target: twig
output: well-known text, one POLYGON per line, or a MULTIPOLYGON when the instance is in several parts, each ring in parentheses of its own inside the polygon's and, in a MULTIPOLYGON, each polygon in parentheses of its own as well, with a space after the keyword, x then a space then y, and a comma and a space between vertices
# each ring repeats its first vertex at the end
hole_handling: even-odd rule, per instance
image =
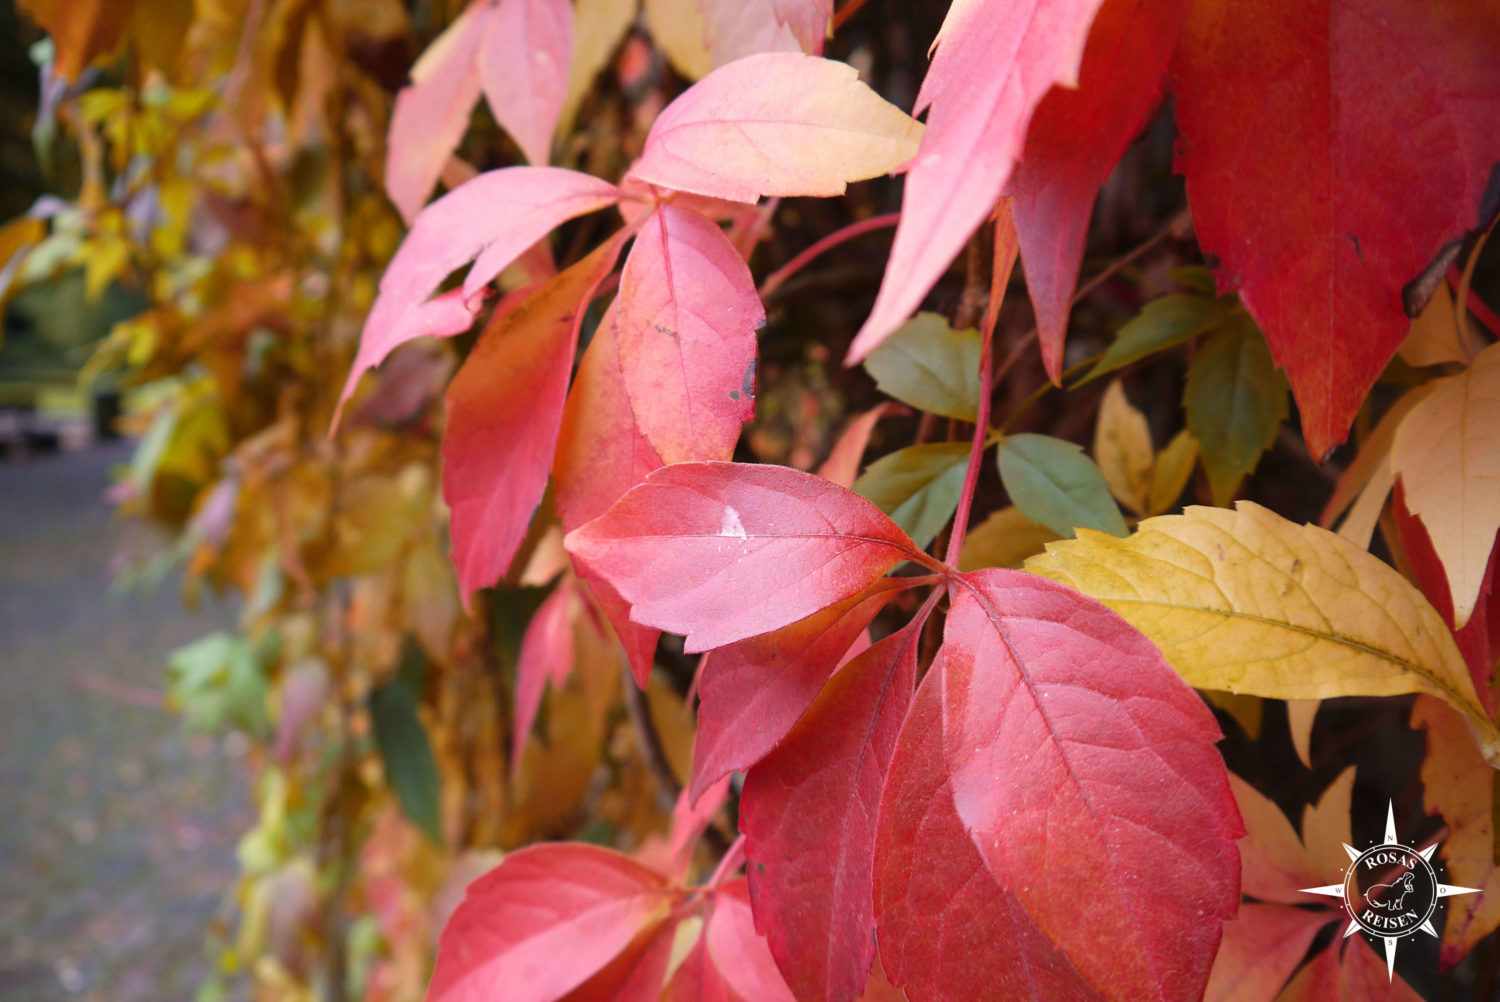
POLYGON ((160 711, 165 709, 165 695, 160 691, 147 687, 130 684, 95 672, 84 671, 74 674, 72 681, 73 687, 80 691, 88 691, 110 696, 124 703, 142 708, 160 711))
POLYGON ((798 254, 786 264, 766 278, 759 289, 762 299, 770 297, 789 279, 809 263, 827 251, 855 237, 877 230, 895 226, 899 221, 900 213, 889 213, 853 223, 817 241, 798 254))
POLYGON ((837 32, 868 0, 849 0, 846 4, 838 10, 833 19, 832 30, 837 32))
POLYGON ((674 808, 682 788, 672 769, 651 715, 644 693, 636 683, 627 664, 622 666, 625 706, 644 759, 657 784, 658 803, 664 811, 670 811, 674 808))

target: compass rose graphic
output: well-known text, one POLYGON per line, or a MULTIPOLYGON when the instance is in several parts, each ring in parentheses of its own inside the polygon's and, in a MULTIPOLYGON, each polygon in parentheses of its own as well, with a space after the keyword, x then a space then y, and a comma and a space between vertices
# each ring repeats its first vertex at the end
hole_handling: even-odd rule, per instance
POLYGON ((1419 851, 1398 841, 1394 820, 1393 803, 1389 802, 1384 842, 1362 851, 1347 844, 1342 844, 1351 861, 1342 883, 1301 890, 1305 892, 1339 898, 1351 920, 1344 934, 1345 938, 1359 930, 1384 941, 1389 978, 1392 977, 1398 940, 1419 931, 1439 936, 1430 920, 1441 898, 1479 892, 1477 888, 1449 885, 1439 882, 1430 861, 1437 843, 1419 851))

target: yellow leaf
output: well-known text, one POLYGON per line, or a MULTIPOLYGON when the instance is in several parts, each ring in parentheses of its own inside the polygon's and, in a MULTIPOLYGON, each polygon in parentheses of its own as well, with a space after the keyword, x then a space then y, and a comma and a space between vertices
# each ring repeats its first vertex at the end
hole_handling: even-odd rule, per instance
POLYGON ((1434 295, 1422 313, 1412 321, 1408 335, 1399 350, 1400 357, 1412 366, 1426 366, 1465 361, 1467 357, 1459 340, 1459 328, 1452 295, 1446 284, 1439 284, 1434 295))
POLYGON ((1355 766, 1348 766, 1323 793, 1316 805, 1309 805, 1304 809, 1301 830, 1308 857, 1326 884, 1340 882, 1349 863, 1343 845, 1352 844, 1351 821, 1352 792, 1355 776, 1355 766))
POLYGON ((714 68, 713 56, 707 42, 707 27, 698 0, 643 0, 643 8, 647 24, 658 47, 664 52, 676 71, 691 80, 697 80, 714 68))
POLYGON ((1407 414, 1430 393, 1436 384, 1429 383, 1415 388, 1400 398, 1388 409, 1374 429, 1359 446, 1359 451, 1341 476, 1319 519, 1320 524, 1329 529, 1346 507, 1351 509, 1340 528, 1339 534, 1366 548, 1394 482, 1394 474, 1389 458, 1396 431, 1407 414))
POLYGON ((1311 768, 1310 746, 1312 729, 1322 700, 1287 700, 1286 707, 1290 734, 1294 749, 1299 759, 1307 768, 1311 768))
POLYGON ((1390 460, 1404 487, 1407 507, 1422 520, 1446 573, 1454 606, 1455 628, 1463 628, 1473 612, 1500 521, 1500 345, 1493 345, 1477 355, 1467 372, 1436 382, 1429 396, 1415 406, 1396 431, 1390 460))
POLYGON ((1151 639, 1191 686, 1286 699, 1427 692, 1445 700, 1466 715, 1489 759, 1500 762, 1500 733, 1480 704, 1466 665, 1445 623, 1422 594, 1389 565, 1325 529, 1294 524, 1253 503, 1241 502, 1235 510, 1191 506, 1184 514, 1146 519, 1128 539, 1083 529, 1077 539, 1049 544, 1047 553, 1027 561, 1026 569, 1070 586, 1103 602, 1151 639))
POLYGON ((1200 693, 1206 701, 1231 716, 1251 740, 1259 740, 1263 717, 1264 701, 1259 697, 1238 693, 1232 693, 1215 690, 1204 690, 1200 693))
POLYGON ((960 571, 967 572, 988 567, 1019 568, 1027 558, 1042 552, 1046 544, 1059 538, 1053 531, 1030 522, 1016 507, 1007 507, 991 514, 984 522, 973 528, 966 535, 959 563, 960 571))
POLYGON ((1198 445, 1192 434, 1183 428, 1156 457, 1152 473, 1145 514, 1154 515, 1163 513, 1177 502, 1191 477, 1198 458, 1198 445))
POLYGON ((1138 514, 1145 514, 1154 463, 1154 453, 1148 424, 1144 415, 1129 402, 1120 381, 1116 380, 1107 389, 1100 404, 1094 440, 1095 458, 1115 498, 1138 514))
POLYGON ((640 0, 578 0, 575 4, 573 53, 570 61, 566 97, 560 113, 557 131, 559 136, 565 136, 570 132, 582 101, 600 72, 607 66, 611 57, 635 20, 640 0))
POLYGON ((1426 730, 1427 754, 1421 769, 1427 813, 1441 814, 1450 830, 1440 852, 1447 865, 1446 880, 1460 886, 1481 888, 1482 894, 1450 897, 1440 960, 1445 968, 1455 964, 1500 924, 1500 871, 1496 868, 1494 815, 1496 774, 1486 767, 1464 727, 1461 718, 1435 700, 1420 696, 1412 708, 1412 726, 1426 730))

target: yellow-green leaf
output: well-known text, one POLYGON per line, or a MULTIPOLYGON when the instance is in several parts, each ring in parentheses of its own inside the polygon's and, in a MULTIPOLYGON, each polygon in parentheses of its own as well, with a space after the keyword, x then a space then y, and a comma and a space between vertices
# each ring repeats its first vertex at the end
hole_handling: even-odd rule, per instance
POLYGON ((926 547, 955 513, 967 468, 969 443, 932 443, 907 447, 884 457, 870 466, 851 488, 888 514, 912 539, 919 547, 926 547))
POLYGON ((1230 316, 1241 309, 1233 296, 1217 297, 1185 293, 1165 295, 1148 303, 1139 315, 1125 324, 1099 361, 1079 383, 1088 382, 1153 354, 1182 343, 1216 328, 1230 316))
POLYGON ((1028 519, 1050 529, 1061 537, 1072 537, 1075 528, 1095 529, 1123 536, 1129 531, 1110 494, 1108 486, 1097 465, 1075 444, 1050 436, 1029 433, 1006 437, 999 452, 999 467, 1002 481, 1013 502, 1028 519))
POLYGON ((1248 315, 1241 312, 1230 316, 1216 333, 1205 341, 1190 368, 1183 398, 1188 428, 1198 442, 1216 505, 1228 503, 1244 476, 1253 470, 1260 456, 1274 441, 1278 430, 1288 413, 1288 390, 1285 377, 1277 370, 1263 335, 1248 315))
POLYGON ((1147 519, 1127 540, 1087 531, 1075 540, 1050 544, 1047 553, 1027 561, 1026 569, 1070 586, 1106 604, 1152 640, 1191 686, 1285 699, 1315 699, 1425 692, 1442 698, 1466 716, 1488 758, 1500 762, 1500 733, 1480 704, 1464 660, 1444 622, 1422 594, 1390 566, 1341 537, 1315 526, 1297 525, 1260 506, 1242 501, 1235 510, 1191 506, 1184 514, 1147 519))
POLYGON ((976 419, 980 394, 979 377, 981 338, 977 330, 954 331, 943 316, 932 313, 919 313, 900 327, 865 360, 864 365, 883 393, 923 411, 971 422, 976 419))

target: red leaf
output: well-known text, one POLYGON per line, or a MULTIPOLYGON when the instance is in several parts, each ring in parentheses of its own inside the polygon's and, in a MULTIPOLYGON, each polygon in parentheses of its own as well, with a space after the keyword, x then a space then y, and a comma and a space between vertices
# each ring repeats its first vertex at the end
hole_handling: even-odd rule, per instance
POLYGON ((876 824, 884 778, 914 689, 924 616, 879 642, 841 668, 778 748, 748 771, 742 793, 740 823, 745 836, 750 889, 759 926, 767 932, 772 954, 799 999, 809 1002, 854 1002, 865 986, 875 952, 873 898, 876 824))
POLYGON ((637 938, 665 920, 678 893, 660 875, 612 850, 580 844, 545 844, 518 850, 468 887, 466 896, 441 935, 436 967, 426 998, 431 1002, 483 1002, 501 997, 509 1002, 553 1002, 601 970, 637 938))
POLYGON ((514 138, 528 161, 536 165, 547 164, 554 131, 567 93, 568 69, 573 47, 573 9, 568 0, 497 0, 478 55, 479 76, 486 99, 498 123, 514 138))
POLYGON ((944 758, 944 733, 940 677, 930 671, 918 691, 898 741, 884 789, 878 825, 875 877, 875 910, 881 957, 887 978, 914 1002, 1001 998, 1053 1002, 1098 1002, 1101 998, 1035 924, 1015 897, 995 881, 956 813, 944 758))
POLYGON ((418 336, 457 333, 467 328, 469 320, 459 313, 486 283, 561 222, 612 204, 619 196, 614 186, 580 173, 552 167, 512 167, 482 174, 422 210, 381 279, 380 291, 362 332, 359 349, 339 402, 340 411, 352 394, 363 372, 378 365, 394 348, 418 336), (479 256, 466 280, 461 299, 456 290, 429 302, 428 298, 451 271, 479 256))
MULTIPOLYGON (((616 335, 616 306, 612 303, 601 321, 581 361, 565 406, 554 464, 555 504, 564 529, 568 533, 605 512, 620 496, 662 465, 659 456, 639 431, 620 373, 616 335)), ((587 580, 596 600, 609 618, 626 651, 636 682, 644 689, 649 678, 659 632, 630 622, 628 605, 606 581, 581 566, 577 570, 587 580)))
POLYGON ((963 576, 946 623, 944 644, 933 670, 942 679, 945 749, 955 807, 995 879, 1013 892, 1037 925, 1103 993, 1121 998, 1198 999, 1219 944, 1221 921, 1234 915, 1240 899, 1239 857, 1233 841, 1244 833, 1215 743, 1220 736, 1211 714, 1147 640, 1107 608, 1060 585, 1021 572, 990 570, 963 576), (1091 907, 1079 910, 1068 892, 1090 887, 1091 907))
POLYGON ((1271 1002, 1286 984, 1288 979, 1301 963, 1319 930, 1339 915, 1326 910, 1309 911, 1272 904, 1242 904, 1237 916, 1224 925, 1223 940, 1214 963, 1204 1002, 1271 1002))
POLYGON ((1158 103, 1165 73, 1187 13, 1188 0, 1105 0, 1094 20, 1083 56, 1078 89, 1054 86, 1037 107, 1026 135, 1024 153, 1010 182, 1014 222, 1020 243, 1027 288, 1034 306, 1044 362, 1051 379, 1059 382, 1069 310, 1085 246, 1085 239, 1098 189, 1158 103))
POLYGON ((466 602, 477 589, 494 584, 508 569, 544 492, 558 434, 580 321, 597 285, 612 268, 622 241, 618 235, 535 291, 515 308, 496 315, 447 390, 448 419, 442 443, 444 496, 451 510, 452 557, 466 602))
POLYGON ((780 743, 813 701, 877 613, 894 594, 908 586, 902 579, 884 578, 859 593, 781 629, 712 651, 702 675, 691 788, 693 798, 719 779, 754 765, 780 743))
POLYGON ((640 936, 607 966, 584 983, 562 998, 559 1002, 659 1002, 670 965, 677 923, 669 921, 652 929, 640 936))
POLYGON ((482 88, 476 56, 489 26, 493 7, 486 3, 472 3, 427 49, 411 70, 412 82, 397 94, 387 140, 385 174, 386 190, 404 220, 411 223, 439 180, 443 167, 463 137, 482 88))
POLYGON ((629 172, 635 180, 688 192, 752 204, 763 196, 835 196, 844 194, 847 183, 888 173, 915 154, 921 126, 860 82, 855 68, 845 63, 788 51, 748 56, 714 70, 665 108, 651 127, 641 159, 629 172))
POLYGON ((748 266, 720 229, 699 214, 664 204, 646 221, 631 250, 622 275, 619 301, 618 346, 621 368, 639 428, 666 463, 731 457, 742 423, 754 417, 756 331, 766 318, 748 266))
POLYGON ((690 462, 662 468, 626 494, 606 514, 569 534, 565 542, 576 563, 604 579, 632 604, 632 621, 686 635, 686 651, 700 652, 783 627, 862 591, 897 563, 910 559, 932 567, 935 563, 871 503, 816 476, 782 467, 690 462))
POLYGON ((556 587, 533 615, 524 633, 517 665, 515 692, 515 716, 511 763, 513 772, 519 768, 525 743, 534 723, 548 678, 553 678, 556 686, 560 675, 564 680, 574 661, 573 622, 578 609, 576 591, 565 581, 556 587))
POLYGON ((862 360, 916 310, 978 225, 990 214, 1019 158, 1033 111, 1055 82, 1075 80, 1089 26, 1102 0, 1039 0, 1032 4, 968 2, 951 7, 915 111, 930 106, 927 129, 906 177, 903 209, 883 281, 871 314, 851 345, 850 362, 862 360))
POLYGON ((1252 4, 1209 0, 1194 4, 1177 58, 1176 114, 1181 134, 1178 169, 1183 172, 1201 247, 1220 261, 1219 288, 1236 290, 1267 335, 1275 359, 1289 374, 1311 453, 1318 458, 1342 440, 1366 393, 1409 331, 1401 293, 1444 245, 1480 224, 1481 205, 1500 154, 1500 6, 1463 0, 1358 0, 1252 4))
MULTIPOLYGON (((1472 615, 1463 628, 1454 632, 1454 639, 1468 666, 1475 689, 1484 707, 1493 714, 1494 699, 1491 687, 1491 677, 1500 643, 1500 589, 1494 588, 1500 544, 1498 539, 1492 550, 1472 615)), ((1391 508, 1400 542, 1415 582, 1452 631, 1454 624, 1454 610, 1447 574, 1423 523, 1406 506, 1404 489, 1399 478, 1395 486, 1391 508)))

